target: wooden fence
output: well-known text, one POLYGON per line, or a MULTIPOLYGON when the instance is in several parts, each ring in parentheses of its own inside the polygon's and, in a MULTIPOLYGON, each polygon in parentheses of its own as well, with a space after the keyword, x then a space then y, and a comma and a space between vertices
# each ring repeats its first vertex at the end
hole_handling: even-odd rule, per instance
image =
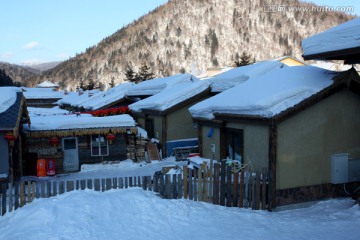
POLYGON ((54 181, 56 180, 34 182, 30 181, 21 181, 13 184, 9 183, 2 183, 0 187, 0 211, 1 215, 19 208, 31 202, 37 198, 47 198, 76 190, 92 189, 96 191, 106 191, 112 189, 120 189, 134 187, 140 187, 145 190, 154 191, 164 198, 171 199, 177 199, 181 198, 212 203, 229 207, 251 208, 255 210, 262 209, 271 210, 271 191, 269 181, 270 179, 266 172, 260 173, 256 173, 242 170, 238 172, 233 172, 230 166, 226 166, 225 161, 220 164, 214 164, 211 172, 208 167, 204 166, 197 171, 189 169, 184 165, 182 174, 165 175, 159 174, 152 176, 122 177, 99 179, 89 179, 65 181, 54 181))

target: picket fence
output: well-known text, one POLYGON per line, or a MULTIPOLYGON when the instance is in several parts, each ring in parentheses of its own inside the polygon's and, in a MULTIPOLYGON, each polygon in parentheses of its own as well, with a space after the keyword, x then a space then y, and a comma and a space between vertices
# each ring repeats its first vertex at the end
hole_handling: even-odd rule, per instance
POLYGON ((255 210, 261 209, 271 211, 271 191, 270 186, 271 176, 264 171, 260 173, 243 170, 236 171, 224 162, 214 164, 211 168, 203 165, 201 169, 197 170, 188 169, 185 165, 182 169, 181 174, 156 174, 152 176, 119 177, 99 179, 88 179, 64 181, 49 180, 33 181, 21 181, 13 183, 2 183, 0 188, 1 200, 0 209, 1 215, 10 212, 30 203, 37 198, 48 198, 68 192, 78 190, 92 189, 96 191, 106 191, 112 189, 119 189, 135 187, 140 187, 144 189, 158 193, 160 197, 168 199, 178 199, 182 198, 197 201, 201 201, 229 207, 251 208, 255 210))

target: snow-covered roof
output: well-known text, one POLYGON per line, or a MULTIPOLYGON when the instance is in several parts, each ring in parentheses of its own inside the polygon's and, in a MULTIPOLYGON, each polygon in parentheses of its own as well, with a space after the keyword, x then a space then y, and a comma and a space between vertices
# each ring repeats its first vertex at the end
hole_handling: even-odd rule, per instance
POLYGON ((214 118, 214 113, 252 115, 266 117, 271 117, 297 104, 329 86, 333 83, 333 79, 338 73, 311 66, 293 66, 295 67, 281 68, 259 77, 254 78, 219 94, 203 101, 191 107, 189 110, 193 117, 212 119, 214 118))
POLYGON ((17 87, 0 87, 0 113, 4 112, 9 108, 16 102, 17 96, 17 92, 21 92, 21 89, 17 87))
POLYGON ((75 114, 63 115, 61 117, 47 116, 32 117, 32 122, 30 127, 24 123, 24 131, 35 131, 58 130, 74 129, 95 128, 123 127, 132 127, 136 124, 134 120, 130 115, 126 114, 112 116, 102 117, 94 117, 90 114, 82 114, 78 115, 75 114))
POLYGON ((38 88, 55 88, 60 86, 58 85, 46 80, 47 81, 45 81, 41 83, 36 86, 38 88))
POLYGON ((95 97, 95 95, 101 95, 105 92, 103 92, 99 90, 87 90, 89 91, 84 91, 81 95, 77 92, 70 92, 63 98, 58 101, 57 104, 61 106, 62 105, 69 105, 74 107, 78 107, 87 102, 91 97, 95 97))
POLYGON ((204 80, 201 81, 195 78, 194 78, 192 83, 191 81, 187 82, 182 82, 175 84, 171 85, 167 87, 159 93, 152 96, 129 105, 129 107, 131 110, 139 112, 144 109, 148 109, 162 111, 166 110, 173 106, 182 102, 206 90, 209 86, 209 82, 204 80))
POLYGON ((66 96, 64 92, 65 91, 55 91, 51 88, 28 88, 22 87, 23 93, 26 99, 60 99, 66 96))
POLYGON ((302 41, 302 47, 304 51, 304 56, 335 51, 360 47, 360 18, 356 18, 327 30, 318 34, 311 36, 307 38, 302 41))
POLYGON ((102 92, 102 94, 97 94, 93 96, 83 103, 80 105, 85 109, 96 110, 116 101, 120 100, 126 97, 126 93, 129 88, 135 84, 128 82, 126 83, 120 84, 113 88, 111 88, 105 92, 102 92))
POLYGON ((56 107, 50 108, 43 108, 31 107, 27 107, 29 114, 30 117, 45 116, 49 116, 49 115, 53 116, 58 115, 62 115, 69 114, 69 111, 61 109, 57 106, 56 107))
POLYGON ((218 75, 212 78, 207 79, 211 82, 211 92, 221 92, 231 88, 246 81, 251 78, 263 75, 276 69, 287 67, 284 63, 276 60, 268 60, 253 64, 235 68, 218 75))
POLYGON ((189 82, 196 78, 193 75, 189 74, 178 74, 172 76, 161 78, 157 78, 141 82, 141 83, 134 85, 129 89, 128 90, 127 95, 130 96, 150 96, 158 93, 168 86, 179 83, 180 82, 189 82))

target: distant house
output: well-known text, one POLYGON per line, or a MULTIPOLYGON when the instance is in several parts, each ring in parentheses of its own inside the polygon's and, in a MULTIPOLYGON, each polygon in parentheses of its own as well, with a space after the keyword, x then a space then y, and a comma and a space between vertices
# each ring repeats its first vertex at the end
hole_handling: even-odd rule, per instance
POLYGON ((9 87, 0 87, 0 181, 12 181, 22 177, 22 142, 23 138, 21 132, 22 124, 30 124, 30 120, 27 111, 25 100, 21 91, 19 88, 9 87))
POLYGON ((59 85, 58 85, 46 80, 47 81, 44 81, 36 86, 36 88, 48 88, 53 89, 57 91, 59 89, 59 85))
MULTIPOLYGON (((142 126, 147 132, 149 137, 158 139, 162 147, 163 156, 170 156, 172 153, 172 147, 179 146, 183 143, 197 145, 197 131, 193 125, 191 116, 188 111, 188 108, 194 104, 208 97, 210 92, 209 87, 209 82, 200 80, 189 74, 184 74, 181 81, 178 81, 179 75, 172 76, 176 79, 167 78, 169 79, 168 84, 162 91, 147 98, 134 103, 129 106, 131 113, 136 119, 140 126, 142 126), (173 143, 177 140, 177 144, 173 143)), ((151 85, 151 79, 147 83, 149 89, 157 89, 151 85)), ((158 85, 154 81, 153 84, 158 85)))
POLYGON ((303 58, 306 60, 344 60, 344 64, 356 64, 360 63, 360 18, 356 18, 327 30, 318 34, 311 36, 307 38, 302 41, 302 47, 304 51, 303 58))
POLYGON ((22 89, 24 97, 25 97, 27 106, 33 107, 50 108, 57 106, 57 101, 65 97, 67 93, 66 91, 56 91, 55 92, 53 88, 26 88, 24 87, 20 89, 22 89))
POLYGON ((81 89, 76 92, 66 92, 66 94, 63 98, 59 99, 56 103, 60 108, 65 109, 69 111, 75 111, 77 112, 83 110, 82 105, 83 104, 87 102, 90 98, 95 96, 98 95, 102 95, 105 93, 99 90, 90 90, 84 91, 81 89))
MULTIPOLYGON (((54 116, 50 115, 46 116, 33 117, 31 126, 24 126, 24 131, 26 139, 23 147, 26 155, 25 164, 33 166, 35 161, 40 158, 49 159, 54 159, 56 163, 56 173, 79 171, 82 164, 98 163, 104 161, 121 161, 129 158, 135 160, 139 157, 144 158, 144 147, 135 142, 142 140, 137 138, 137 133, 140 132, 146 137, 146 133, 137 127, 133 118, 126 114, 104 117, 94 117, 89 114, 68 114, 54 116)), ((28 175, 36 174, 35 169, 28 169, 28 175)))
POLYGON ((130 99, 126 95, 128 90, 135 84, 128 82, 127 83, 123 83, 111 88, 104 92, 98 93, 89 98, 88 100, 84 102, 79 105, 80 108, 85 110, 86 111, 91 111, 95 110, 113 108, 115 107, 126 106, 134 102, 134 100, 130 99))
POLYGON ((343 186, 331 184, 331 155, 339 153, 349 153, 351 158, 360 158, 360 134, 356 134, 360 126, 360 80, 358 75, 353 69, 342 73, 337 73, 310 66, 298 66, 300 67, 282 68, 277 70, 243 83, 197 104, 189 109, 198 128, 200 153, 204 157, 219 160, 226 158, 238 160, 252 170, 260 172, 266 169, 273 175, 271 181, 275 206, 330 197, 340 193, 343 186))

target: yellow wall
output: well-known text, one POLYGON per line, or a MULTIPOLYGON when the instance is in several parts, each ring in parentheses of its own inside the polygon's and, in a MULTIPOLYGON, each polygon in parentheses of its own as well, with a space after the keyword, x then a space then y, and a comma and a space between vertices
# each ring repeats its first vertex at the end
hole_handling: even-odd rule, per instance
POLYGON ((261 172, 263 168, 268 168, 269 144, 269 127, 261 125, 253 125, 234 123, 229 123, 225 126, 228 128, 238 129, 242 129, 244 134, 244 156, 245 160, 243 163, 248 164, 249 160, 253 171, 261 172))
POLYGON ((169 141, 190 138, 197 138, 198 134, 197 129, 194 129, 193 124, 192 118, 188 110, 189 106, 186 106, 173 112, 167 115, 167 141, 169 141))
POLYGON ((290 57, 286 58, 280 61, 281 62, 289 66, 304 66, 305 64, 292 58, 288 58, 290 57))
POLYGON ((214 131, 211 137, 208 137, 208 133, 211 127, 205 126, 201 126, 202 130, 202 151, 201 156, 205 158, 212 158, 216 160, 220 160, 220 129, 218 128, 214 128, 214 131), (211 144, 215 144, 215 153, 214 156, 211 150, 211 144))
POLYGON ((346 152, 350 153, 350 157, 360 157, 360 97, 347 90, 344 90, 331 96, 317 104, 301 112, 279 124, 278 129, 277 154, 277 189, 282 189, 328 183, 330 182, 331 163, 330 158, 331 154, 346 152))

